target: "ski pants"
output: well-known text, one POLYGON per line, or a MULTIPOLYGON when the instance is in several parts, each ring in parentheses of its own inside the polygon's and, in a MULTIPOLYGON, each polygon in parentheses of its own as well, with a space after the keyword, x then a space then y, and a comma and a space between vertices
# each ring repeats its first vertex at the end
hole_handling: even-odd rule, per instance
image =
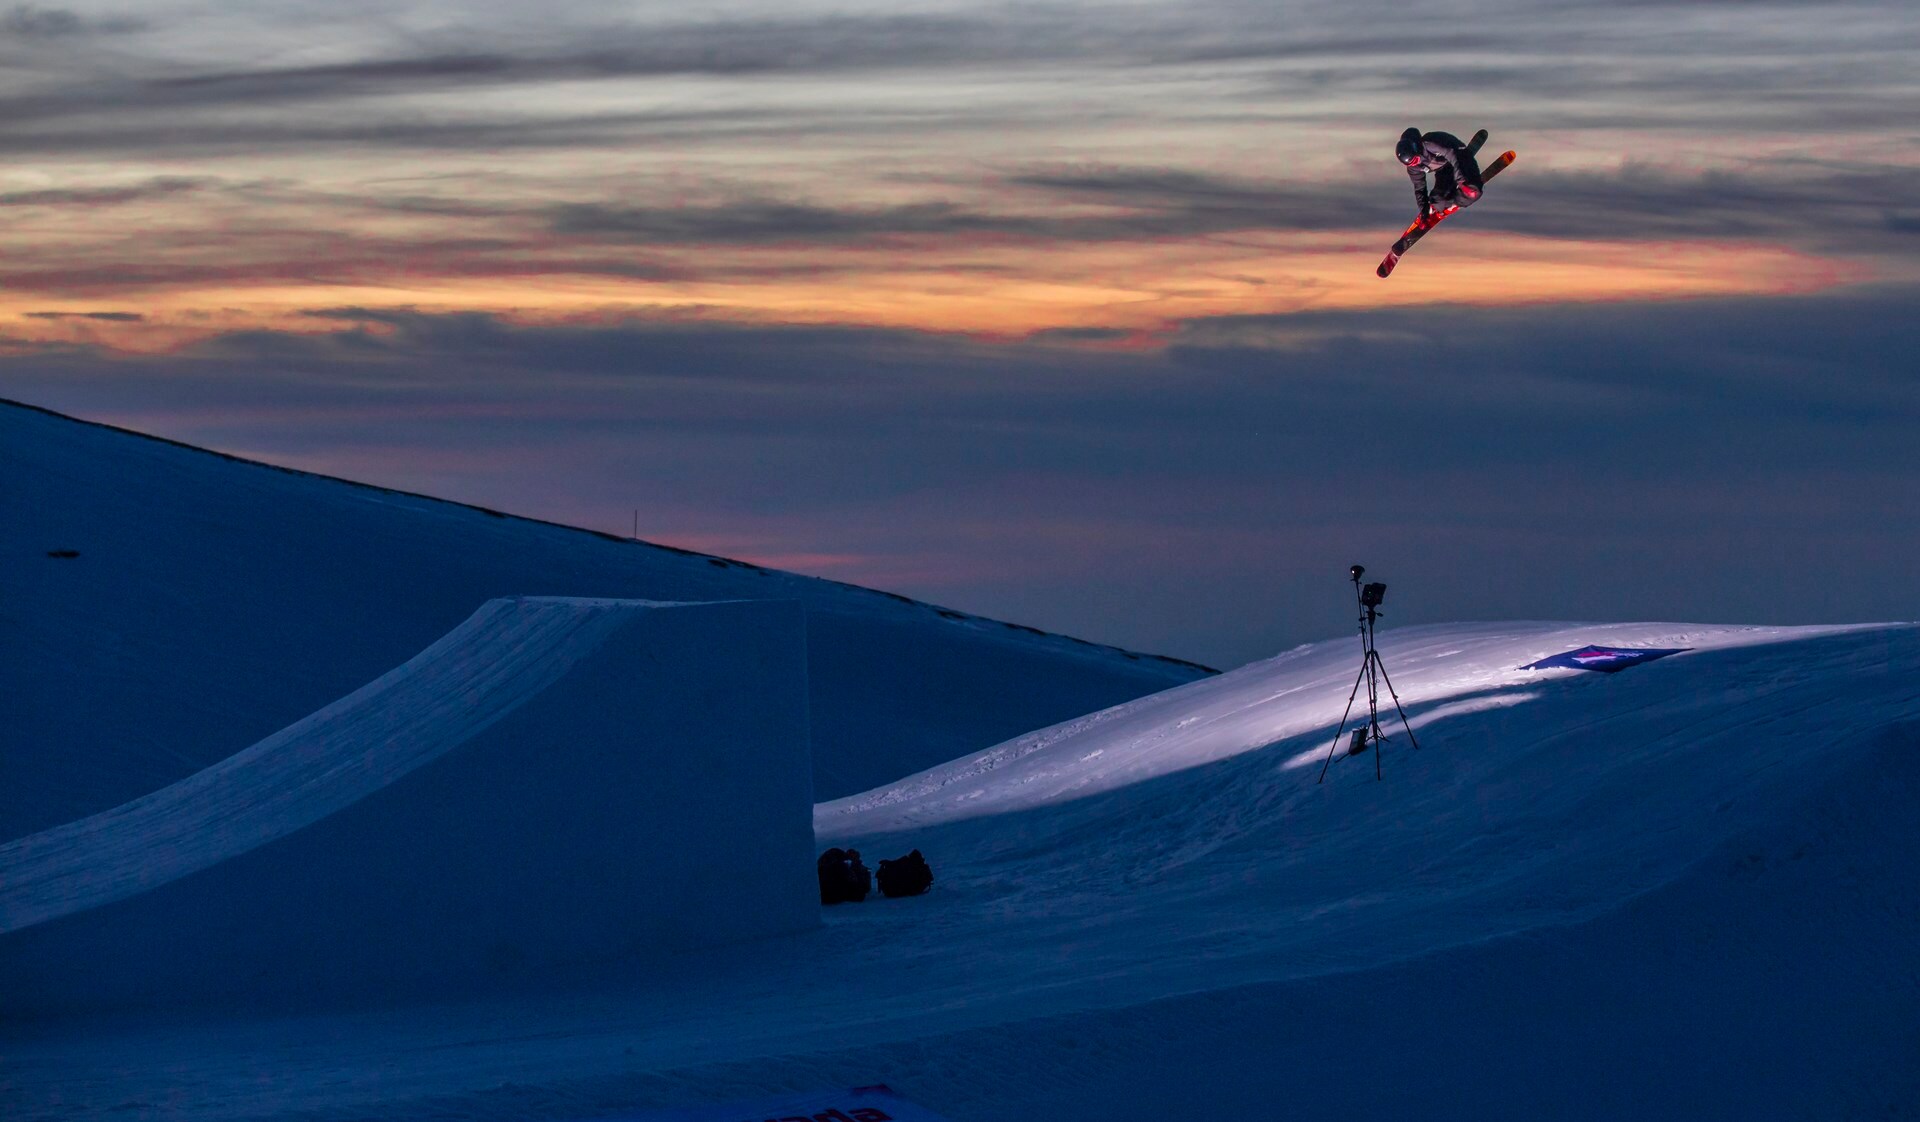
MULTIPOLYGON (((1449 206, 1469 207, 1477 197, 1478 191, 1473 192, 1474 198, 1460 193, 1460 180, 1452 166, 1442 166, 1435 172, 1430 197, 1435 207, 1442 208, 1449 206)), ((1458 155, 1466 181, 1479 188, 1481 177, 1477 162, 1472 155, 1462 150, 1458 155)))

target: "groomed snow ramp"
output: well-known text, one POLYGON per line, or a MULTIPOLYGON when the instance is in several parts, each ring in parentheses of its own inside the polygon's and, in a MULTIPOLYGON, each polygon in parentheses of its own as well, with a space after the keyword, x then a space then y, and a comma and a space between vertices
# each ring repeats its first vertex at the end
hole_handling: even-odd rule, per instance
POLYGON ((813 876, 805 634, 796 602, 673 603, 512 597, 490 601, 430 648, 361 689, 216 765, 119 807, 0 846, 0 1016, 45 1015, 91 1008, 230 1000, 337 1001, 586 960, 723 943, 800 929, 819 922, 813 876))
POLYGON ((675 602, 798 600, 807 615, 810 740, 819 797, 850 795, 1056 722, 1211 675, 1205 667, 1090 644, 845 584, 246 461, 0 401, 0 844, 134 801, 215 764, 332 703, 423 650, 492 598, 530 593, 675 602))

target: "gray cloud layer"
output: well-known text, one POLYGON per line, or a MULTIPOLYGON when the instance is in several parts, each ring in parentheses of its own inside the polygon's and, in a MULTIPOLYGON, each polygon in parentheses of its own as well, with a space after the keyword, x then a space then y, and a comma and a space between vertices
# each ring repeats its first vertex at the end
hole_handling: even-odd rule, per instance
POLYGON ((89 188, 62 188, 0 193, 0 206, 73 206, 90 207, 118 205, 201 190, 214 184, 213 180, 193 177, 163 176, 124 186, 89 188))
POLYGON ((129 17, 98 19, 86 17, 69 9, 31 4, 18 4, 0 13, 0 36, 29 40, 59 40, 98 35, 115 35, 137 32, 149 26, 145 21, 129 17))
MULTIPOLYGON (((133 54, 124 43, 88 49, 81 31, 138 30, 126 21, 89 22, 60 8, 17 7, 0 22, 19 36, 67 40, 72 55, 41 82, 0 97, 0 141, 21 152, 232 150, 262 145, 435 144, 475 148, 643 140, 668 122, 646 115, 581 114, 550 105, 531 117, 492 110, 422 112, 411 97, 591 80, 860 78, 877 88, 940 74, 1001 74, 1009 81, 1080 82, 1090 94, 1169 74, 1212 75, 1222 84, 1212 97, 1159 107, 1175 116, 1231 111, 1235 101, 1271 112, 1342 113, 1361 102, 1455 100, 1485 105, 1511 127, 1804 127, 1810 129, 1896 127, 1910 116, 1910 74, 1920 36, 1899 5, 1858 1, 1814 13, 1792 5, 1720 5, 1711 30, 1687 22, 1692 5, 1654 5, 1620 14, 1594 6, 1516 0, 1495 6, 1437 3, 1385 23, 1352 6, 1243 4, 976 7, 935 15, 854 16, 819 10, 699 22, 570 22, 564 8, 543 24, 462 24, 460 30, 355 41, 337 62, 275 66, 133 54), (164 114, 166 129, 125 127, 164 114)), ((714 127, 759 130, 783 115, 772 96, 711 111, 714 127)), ((860 135, 875 103, 823 112, 813 126, 860 135)), ((274 56, 256 29, 232 46, 234 59, 274 56)))
MULTIPOLYGON (((1294 184, 1238 178, 1171 167, 1042 169, 1007 176, 1013 200, 1029 199, 1027 209, 990 212, 951 203, 926 203, 884 208, 839 207, 755 199, 713 205, 627 206, 571 204, 553 208, 549 224, 556 233, 647 244, 718 244, 843 243, 914 235, 963 234, 1084 242, 1148 240, 1240 231, 1317 231, 1394 227, 1411 213, 1411 192, 1395 174, 1367 181, 1294 184), (1064 212, 1047 204, 1096 204, 1107 212, 1093 215, 1064 212)), ((1913 194, 1914 173, 1898 168, 1830 166, 1807 162, 1755 164, 1739 172, 1712 170, 1688 176, 1640 165, 1583 174, 1518 169, 1499 186, 1497 203, 1474 211, 1475 222, 1534 236, 1618 239, 1774 239, 1826 250, 1881 252, 1920 229, 1920 197, 1913 194)))

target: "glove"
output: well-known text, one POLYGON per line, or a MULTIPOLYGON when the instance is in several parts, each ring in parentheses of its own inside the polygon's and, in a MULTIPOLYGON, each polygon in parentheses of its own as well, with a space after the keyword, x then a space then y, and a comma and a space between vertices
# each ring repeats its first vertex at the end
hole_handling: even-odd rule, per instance
POLYGON ((1460 206, 1472 205, 1482 194, 1480 186, 1468 183, 1462 183, 1459 188, 1460 206))

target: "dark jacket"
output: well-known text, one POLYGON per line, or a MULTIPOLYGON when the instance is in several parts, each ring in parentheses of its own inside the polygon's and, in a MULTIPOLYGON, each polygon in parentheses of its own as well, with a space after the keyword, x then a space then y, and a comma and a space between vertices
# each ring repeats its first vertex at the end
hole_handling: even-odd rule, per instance
POLYGON ((1435 131, 1422 134, 1422 160, 1406 168, 1414 188, 1418 209, 1424 214, 1436 197, 1451 202, 1460 183, 1470 184, 1477 189, 1483 186, 1480 169, 1474 156, 1460 139, 1447 132, 1435 131), (1434 190, 1429 192, 1427 178, 1429 172, 1435 173, 1434 190))

